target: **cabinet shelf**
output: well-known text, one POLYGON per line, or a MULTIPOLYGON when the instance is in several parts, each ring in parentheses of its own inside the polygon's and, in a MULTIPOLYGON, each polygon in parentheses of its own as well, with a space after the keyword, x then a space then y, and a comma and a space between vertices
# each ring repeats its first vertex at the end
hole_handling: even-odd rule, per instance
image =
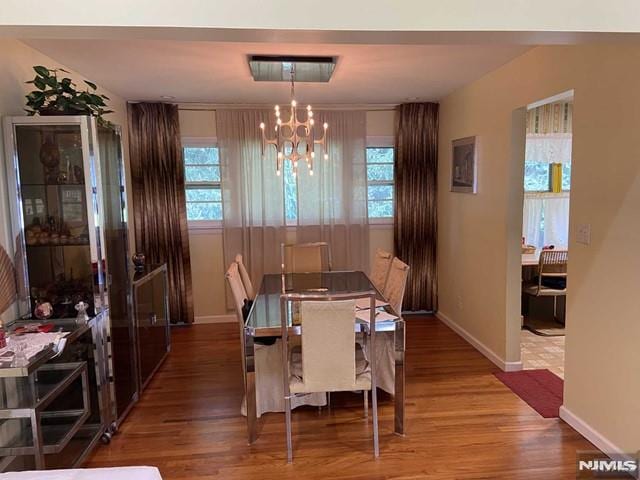
POLYGON ((12 418, 21 417, 25 418, 29 416, 31 410, 39 410, 44 408, 63 390, 82 375, 86 370, 86 362, 76 362, 78 363, 46 364, 38 368, 36 372, 37 378, 34 382, 30 382, 28 377, 23 377, 16 380, 16 392, 19 399, 17 403, 5 409, 0 409, 0 418, 12 418))
POLYGON ((78 242, 58 243, 36 244, 26 244, 27 248, 48 248, 67 247, 90 246, 90 241, 84 242, 78 242))

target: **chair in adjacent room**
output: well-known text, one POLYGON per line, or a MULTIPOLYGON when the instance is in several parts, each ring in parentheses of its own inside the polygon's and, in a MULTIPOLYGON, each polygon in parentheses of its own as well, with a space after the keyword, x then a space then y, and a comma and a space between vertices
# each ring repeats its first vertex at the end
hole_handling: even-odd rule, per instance
MULTIPOLYGON (((356 364, 355 322, 355 303, 357 299, 367 298, 373 307, 375 299, 375 291, 355 294, 315 295, 281 294, 281 316, 282 346, 287 455, 288 462, 292 462, 291 415, 292 397, 318 392, 359 391, 372 392, 372 404, 374 456, 379 455, 377 406, 375 372, 375 361, 371 361, 366 369, 360 370, 356 364), (302 330, 301 366, 291 364, 289 352, 289 321, 293 313, 293 304, 299 305, 300 322, 302 330)), ((375 343, 375 309, 370 309, 369 322, 362 325, 369 350, 374 355, 375 343)))
POLYGON ((244 264, 242 254, 237 254, 235 258, 235 263, 237 263, 241 280, 246 293, 249 300, 254 301, 256 293, 253 287, 252 281, 244 264))
POLYGON ((390 253, 381 249, 376 249, 373 265, 370 275, 370 279, 373 284, 380 293, 384 292, 388 276, 394 256, 390 253))
POLYGON ((331 262, 331 252, 330 245, 325 242, 312 242, 314 243, 290 244, 281 244, 281 265, 283 273, 315 273, 325 271, 330 271, 332 267, 331 262))
POLYGON ((540 255, 538 267, 538 275, 535 283, 525 286, 523 290, 525 294, 536 297, 553 297, 553 318, 558 321, 557 312, 557 300, 558 296, 565 296, 567 292, 567 262, 568 254, 567 250, 543 250, 540 255))

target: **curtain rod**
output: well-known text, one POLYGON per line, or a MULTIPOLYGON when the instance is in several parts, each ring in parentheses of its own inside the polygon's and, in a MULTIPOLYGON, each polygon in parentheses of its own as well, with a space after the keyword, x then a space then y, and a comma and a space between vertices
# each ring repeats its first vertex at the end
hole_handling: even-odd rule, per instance
MULTIPOLYGON (((210 104, 188 103, 177 103, 179 110, 188 111, 214 111, 220 109, 272 109, 274 105, 268 104, 210 104)), ((362 104, 342 104, 324 105, 318 104, 314 106, 314 110, 356 110, 379 111, 393 111, 398 104, 376 104, 372 105, 362 104)))

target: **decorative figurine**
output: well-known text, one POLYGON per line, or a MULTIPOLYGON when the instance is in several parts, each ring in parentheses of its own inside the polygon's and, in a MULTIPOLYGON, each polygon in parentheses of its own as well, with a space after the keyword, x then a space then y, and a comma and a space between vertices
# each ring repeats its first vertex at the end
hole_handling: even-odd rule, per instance
POLYGON ((132 256, 132 260, 136 271, 141 272, 139 271, 144 271, 145 265, 145 256, 143 253, 139 252, 132 256))
POLYGON ((35 307, 34 312, 35 317, 41 320, 47 319, 51 316, 53 312, 53 308, 50 302, 44 302, 40 303, 38 300, 35 307))
POLYGON ((75 305, 75 309, 76 309, 78 313, 76 319, 76 323, 77 325, 81 325, 85 324, 89 321, 89 317, 86 311, 89 306, 86 302, 82 301, 75 305))

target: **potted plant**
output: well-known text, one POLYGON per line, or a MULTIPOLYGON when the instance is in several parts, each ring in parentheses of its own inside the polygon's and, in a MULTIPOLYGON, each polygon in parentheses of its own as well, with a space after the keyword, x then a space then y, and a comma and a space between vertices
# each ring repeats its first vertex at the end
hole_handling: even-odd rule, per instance
POLYGON ((33 68, 36 73, 35 78, 25 83, 33 84, 37 88, 26 96, 27 102, 25 111, 30 115, 86 115, 95 117, 102 126, 110 123, 102 118, 103 114, 111 113, 104 100, 110 100, 107 96, 97 93, 97 86, 92 81, 84 80, 87 87, 84 91, 79 91, 76 84, 69 77, 58 78, 58 72, 70 73, 61 68, 51 69, 42 66, 34 66, 33 68))

